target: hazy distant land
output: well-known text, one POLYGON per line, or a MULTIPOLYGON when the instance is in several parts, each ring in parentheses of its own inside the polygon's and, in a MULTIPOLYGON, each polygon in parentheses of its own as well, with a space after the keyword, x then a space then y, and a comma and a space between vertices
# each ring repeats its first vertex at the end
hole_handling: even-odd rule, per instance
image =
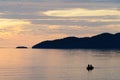
POLYGON ((33 46, 32 48, 38 48, 53 49, 120 49, 120 33, 113 34, 109 33, 103 33, 95 36, 89 37, 80 38, 76 37, 67 37, 62 39, 50 40, 44 41, 33 46))

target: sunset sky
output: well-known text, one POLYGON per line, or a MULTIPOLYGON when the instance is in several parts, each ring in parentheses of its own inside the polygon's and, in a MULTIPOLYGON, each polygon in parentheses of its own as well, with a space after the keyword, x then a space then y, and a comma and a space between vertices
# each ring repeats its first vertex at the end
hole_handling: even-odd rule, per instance
POLYGON ((45 40, 49 40, 66 37, 69 36, 75 36, 79 37, 90 36, 98 34, 105 32, 115 33, 120 32, 120 0, 0 0, 0 47, 15 47, 19 45, 24 45, 30 47, 35 44, 45 40))

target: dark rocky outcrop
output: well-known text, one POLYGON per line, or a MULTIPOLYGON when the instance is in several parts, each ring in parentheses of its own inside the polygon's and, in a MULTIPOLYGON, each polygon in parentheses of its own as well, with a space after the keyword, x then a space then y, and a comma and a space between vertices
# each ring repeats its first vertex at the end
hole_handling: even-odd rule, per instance
POLYGON ((22 49, 23 48, 28 48, 25 46, 17 46, 16 48, 22 49))

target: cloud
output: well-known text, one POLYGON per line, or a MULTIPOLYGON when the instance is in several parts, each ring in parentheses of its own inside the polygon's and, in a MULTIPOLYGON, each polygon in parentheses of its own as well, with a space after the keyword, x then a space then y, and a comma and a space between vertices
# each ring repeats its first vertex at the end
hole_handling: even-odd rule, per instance
POLYGON ((16 19, 0 19, 0 26, 1 24, 0 28, 9 27, 18 26, 27 25, 31 23, 28 21, 16 19))
POLYGON ((114 9, 112 10, 107 10, 109 9, 103 10, 91 10, 79 8, 74 8, 76 9, 72 9, 58 10, 49 10, 42 13, 47 16, 61 17, 75 17, 88 16, 120 16, 120 11, 114 9))
MULTIPOLYGON (((86 1, 85 3, 83 2, 80 3, 75 1, 72 3, 68 2, 64 2, 64 0, 61 1, 60 0, 56 0, 54 3, 53 1, 51 2, 47 1, 43 2, 31 2, 31 0, 29 1, 23 2, 24 0, 23 1, 19 0, 18 2, 14 1, 14 3, 12 0, 10 1, 7 0, 7 2, 0 2, 0 8, 1 6, 0 12, 5 13, 5 14, 1 16, 2 18, 17 19, 33 19, 44 18, 48 18, 52 16, 47 16, 41 12, 44 12, 57 10, 59 11, 60 9, 60 12, 63 8, 63 10, 67 10, 67 11, 71 9, 79 9, 79 8, 87 10, 96 9, 96 10, 99 9, 104 10, 118 8, 119 10, 120 5, 118 4, 116 4, 108 3, 110 5, 106 5, 107 3, 99 3, 93 2, 95 3, 89 3, 89 5, 86 1), (58 2, 56 1, 60 1, 61 2, 58 2), (39 11, 39 15, 38 13, 39 11)), ((75 14, 79 15, 76 13, 75 13, 75 14)))
POLYGON ((0 13, 0 15, 4 15, 6 13, 0 13))
POLYGON ((74 2, 117 2, 115 3, 120 2, 120 0, 63 0, 66 1, 71 2, 69 1, 74 2))
POLYGON ((44 19, 40 19, 32 20, 31 22, 35 25, 54 25, 52 26, 50 27, 54 29, 55 29, 58 28, 60 27, 58 27, 55 28, 54 24, 55 25, 61 25, 59 26, 63 25, 67 27, 70 26, 84 26, 82 27, 86 26, 93 27, 98 27, 110 25, 120 25, 120 20, 118 16, 98 16, 100 17, 96 16, 92 16, 88 17, 86 16, 84 17, 80 17, 70 18, 72 17, 68 18, 69 17, 65 18, 67 17, 61 18, 59 18, 55 19, 57 18, 44 19))
POLYGON ((40 38, 47 40, 61 38, 69 36, 86 37, 84 36, 88 37, 86 36, 91 36, 105 32, 107 32, 114 33, 119 32, 120 28, 119 25, 113 26, 115 25, 103 26, 99 27, 95 27, 83 26, 85 27, 81 26, 68 26, 66 27, 65 25, 40 25, 45 27, 43 28, 45 29, 39 29, 39 32, 43 32, 36 35, 35 33, 35 36, 39 36, 43 35, 43 37, 39 37, 36 39, 42 39, 40 38), (56 26, 56 29, 50 29, 49 26, 54 26, 55 27, 56 26))
MULTIPOLYGON (((56 0, 52 1, 53 2, 60 2, 60 1, 64 2, 68 1, 66 2, 120 2, 119 0, 56 0)), ((19 2, 28 2, 26 1, 32 2, 52 2, 50 0, 0 0, 1 1, 5 1, 3 2, 8 1, 13 1, 16 2, 14 1, 19 2)))
POLYGON ((21 28, 29 25, 32 24, 28 21, 16 19, 0 19, 0 36, 4 36, 8 37, 12 35, 13 37, 13 35, 18 33, 22 31, 23 29, 21 28))

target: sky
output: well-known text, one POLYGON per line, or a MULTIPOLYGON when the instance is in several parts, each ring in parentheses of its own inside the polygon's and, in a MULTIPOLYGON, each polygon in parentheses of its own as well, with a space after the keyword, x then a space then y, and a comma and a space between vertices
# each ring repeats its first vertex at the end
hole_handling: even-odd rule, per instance
POLYGON ((46 40, 50 40, 67 37, 67 36, 86 37, 106 32, 112 33, 114 34, 120 32, 120 0, 53 0, 55 1, 47 0, 0 0, 0 47, 15 47, 19 45, 22 45, 30 47, 42 41, 46 40))

